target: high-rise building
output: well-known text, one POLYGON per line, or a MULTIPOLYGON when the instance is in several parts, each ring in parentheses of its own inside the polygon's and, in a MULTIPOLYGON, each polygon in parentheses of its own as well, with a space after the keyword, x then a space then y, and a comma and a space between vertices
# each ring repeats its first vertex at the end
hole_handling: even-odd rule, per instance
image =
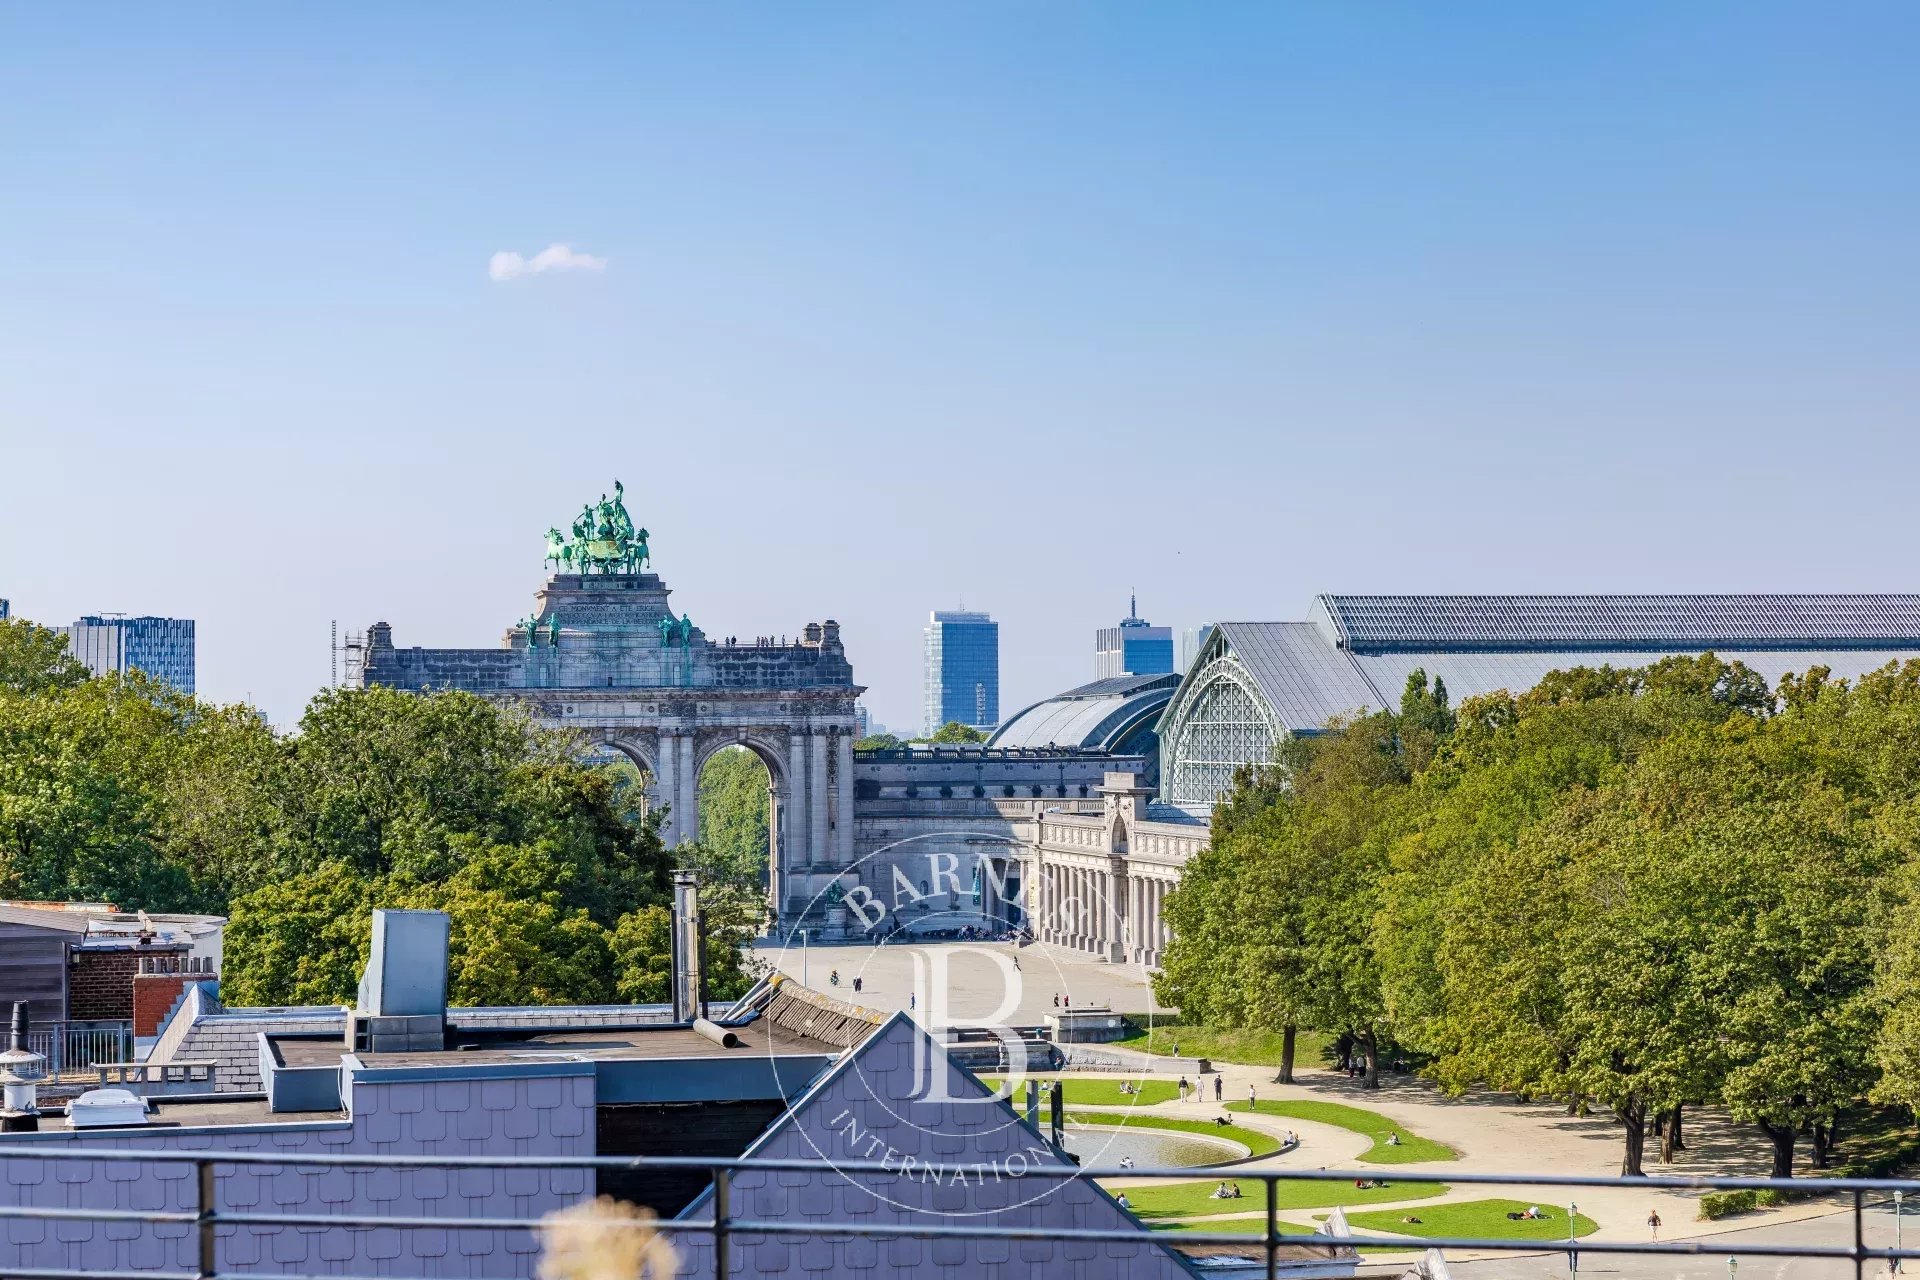
POLYGON ((1172 628, 1153 626, 1138 617, 1136 599, 1130 594, 1128 616, 1116 626, 1098 629, 1096 636, 1096 680, 1128 675, 1149 675, 1171 673, 1174 669, 1172 628))
POLYGON ((1212 632, 1214 624, 1208 624, 1197 628, 1186 628, 1182 630, 1180 639, 1176 670, 1183 672, 1190 668, 1212 632))
POLYGON ((4 621, 10 619, 10 601, 6 598, 0 598, 0 621, 4 621))
POLYGON ((925 670, 923 732, 930 735, 951 720, 990 732, 997 724, 999 700, 998 624, 982 611, 934 611, 925 632, 925 670))
POLYGON ((186 694, 195 693, 195 621, 160 617, 86 616, 65 629, 70 653, 97 675, 136 669, 186 694))

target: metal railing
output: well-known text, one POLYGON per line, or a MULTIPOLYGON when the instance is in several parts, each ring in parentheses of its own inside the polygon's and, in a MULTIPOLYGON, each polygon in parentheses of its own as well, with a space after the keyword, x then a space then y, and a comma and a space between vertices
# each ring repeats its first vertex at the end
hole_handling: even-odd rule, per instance
POLYGON ((57 1077, 73 1072, 91 1073, 96 1064, 120 1062, 130 1058, 133 1052, 133 1033, 131 1020, 92 1020, 29 1024, 27 1048, 46 1057, 48 1075, 57 1077))
MULTIPOLYGON (((1868 1263, 1920 1260, 1920 1248, 1867 1246, 1863 1220, 1870 1198, 1920 1195, 1920 1181, 1889 1179, 1795 1179, 1694 1177, 1613 1178, 1570 1175, 1444 1173, 1448 1185, 1699 1191, 1754 1190, 1841 1197, 1852 1215, 1852 1242, 1845 1245, 1728 1241, 1722 1236, 1652 1242, 1570 1236, 1564 1239, 1310 1234, 1280 1231, 1278 1186, 1288 1182, 1348 1182, 1379 1178, 1380 1170, 1233 1169, 1232 1179, 1263 1183, 1263 1199, 1248 1198, 1250 1211, 1264 1210, 1263 1232, 1150 1231, 1143 1225, 1109 1230, 1052 1226, 964 1225, 930 1212, 924 1222, 765 1220, 734 1213, 733 1177, 742 1172, 805 1173, 844 1181, 869 1175, 903 1177, 901 1165, 883 1161, 681 1157, 401 1156, 12 1147, 0 1141, 3 1158, 193 1164, 198 1206, 189 1212, 0 1205, 0 1220, 191 1224, 195 1230, 195 1271, 115 1270, 117 1280, 212 1280, 241 1274, 216 1269, 220 1226, 421 1230, 538 1230, 543 1218, 218 1210, 215 1166, 267 1165, 282 1169, 485 1169, 698 1172, 711 1176, 713 1192, 705 1218, 633 1219, 630 1224, 668 1234, 710 1236, 716 1278, 732 1276, 731 1247, 743 1236, 842 1237, 1159 1244, 1167 1247, 1250 1246, 1262 1252, 1267 1280, 1281 1275, 1280 1249, 1289 1246, 1373 1248, 1417 1252, 1435 1248, 1518 1254, 1564 1253, 1575 1271, 1586 1255, 1819 1259, 1852 1263, 1857 1280, 1866 1280, 1868 1263)), ((1049 1182, 1076 1179, 1217 1181, 1220 1169, 1198 1168, 1030 1166, 1011 1176, 1049 1182)), ((79 1280, 99 1274, 95 1270, 7 1267, 5 1276, 50 1280, 79 1280)), ((978 1164, 914 1165, 926 1177, 978 1176, 978 1164)), ((274 1271, 285 1280, 323 1274, 274 1271)), ((329 1271, 326 1280, 362 1280, 329 1271)))

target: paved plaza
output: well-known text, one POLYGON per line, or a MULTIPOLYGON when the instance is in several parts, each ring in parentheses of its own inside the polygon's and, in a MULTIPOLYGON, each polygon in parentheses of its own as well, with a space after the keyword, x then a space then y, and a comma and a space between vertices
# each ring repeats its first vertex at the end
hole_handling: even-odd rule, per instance
POLYGON ((1155 1003, 1144 970, 1138 965, 1104 963, 1080 952, 1044 944, 952 943, 812 946, 795 941, 791 946, 764 941, 755 954, 761 959, 812 987, 884 1012, 903 1010, 922 1011, 930 987, 944 972, 948 1021, 982 1021, 1021 1026, 1037 1025, 1056 1010, 1055 996, 1077 1008, 1107 1007, 1119 1012, 1137 1014, 1169 1012, 1155 1003), (829 978, 837 971, 841 985, 832 986, 829 978), (862 988, 856 996, 852 984, 858 976, 862 988))

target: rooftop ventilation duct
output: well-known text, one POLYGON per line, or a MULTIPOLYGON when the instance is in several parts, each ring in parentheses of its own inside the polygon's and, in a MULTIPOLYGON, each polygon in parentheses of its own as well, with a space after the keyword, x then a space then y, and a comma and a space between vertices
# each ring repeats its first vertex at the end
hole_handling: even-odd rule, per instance
POLYGON ((673 897, 672 947, 671 952, 673 1017, 676 1023, 690 1024, 705 1017, 703 994, 703 942, 698 900, 698 873, 691 870, 676 870, 672 873, 673 897))
POLYGON ((445 1047, 450 922, 447 914, 441 911, 374 909, 369 959, 361 980, 351 1028, 354 1048, 370 1052, 438 1051, 445 1047))

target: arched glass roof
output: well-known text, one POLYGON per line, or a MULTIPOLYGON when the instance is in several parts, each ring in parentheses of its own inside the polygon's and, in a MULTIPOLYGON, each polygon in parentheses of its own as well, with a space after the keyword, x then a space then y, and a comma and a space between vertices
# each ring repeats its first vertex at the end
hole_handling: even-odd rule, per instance
POLYGON ((1178 672, 1155 675, 1123 676, 1098 680, 1026 707, 1003 723, 986 744, 995 748, 1030 748, 1059 747, 1118 752, 1121 741, 1144 720, 1149 723, 1158 718, 1181 681, 1178 672))

